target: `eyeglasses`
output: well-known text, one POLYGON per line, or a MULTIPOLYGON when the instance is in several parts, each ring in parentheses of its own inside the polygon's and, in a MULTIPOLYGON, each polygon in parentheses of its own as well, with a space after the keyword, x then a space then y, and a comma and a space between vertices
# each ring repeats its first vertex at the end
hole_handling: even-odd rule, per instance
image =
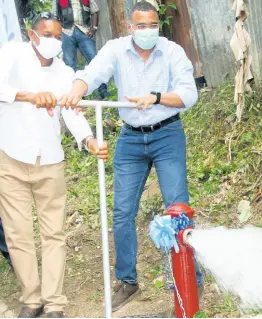
POLYGON ((157 29, 159 28, 159 24, 157 23, 153 23, 149 25, 145 24, 139 24, 133 25, 136 29, 140 30, 144 30, 148 28, 151 29, 157 29))
POLYGON ((34 26, 39 19, 53 19, 59 21, 57 22, 61 22, 61 21, 60 17, 49 12, 42 12, 38 14, 34 17, 34 18, 32 22, 32 26, 34 26))

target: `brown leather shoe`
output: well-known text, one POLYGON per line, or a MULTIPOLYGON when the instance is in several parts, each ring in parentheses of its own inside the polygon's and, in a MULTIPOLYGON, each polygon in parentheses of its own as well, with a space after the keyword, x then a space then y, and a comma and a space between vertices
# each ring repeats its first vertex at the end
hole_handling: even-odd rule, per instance
POLYGON ((49 312, 45 315, 47 315, 47 318, 64 318, 64 313, 61 311, 52 311, 54 312, 49 312))
POLYGON ((27 306, 23 306, 18 316, 18 318, 35 318, 39 317, 42 313, 44 309, 44 307, 42 306, 38 308, 31 308, 27 306))

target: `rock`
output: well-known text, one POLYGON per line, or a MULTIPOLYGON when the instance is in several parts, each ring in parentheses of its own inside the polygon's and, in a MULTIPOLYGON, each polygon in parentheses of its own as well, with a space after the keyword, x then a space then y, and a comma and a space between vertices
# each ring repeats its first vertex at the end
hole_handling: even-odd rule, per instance
POLYGON ((219 288, 217 284, 216 283, 212 283, 209 287, 209 292, 218 293, 220 296, 221 293, 219 288))
POLYGON ((164 276, 159 276, 161 277, 156 277, 158 278, 154 279, 153 283, 156 284, 158 282, 164 282, 164 276))
POLYGON ((149 273, 147 273, 143 276, 147 279, 151 279, 151 274, 149 273))
POLYGON ((2 314, 7 311, 8 307, 4 302, 0 301, 0 314, 2 314))
POLYGON ((240 223, 244 223, 248 221, 250 217, 252 217, 251 207, 250 206, 250 202, 246 200, 241 200, 238 206, 238 212, 240 213, 239 218, 240 223))

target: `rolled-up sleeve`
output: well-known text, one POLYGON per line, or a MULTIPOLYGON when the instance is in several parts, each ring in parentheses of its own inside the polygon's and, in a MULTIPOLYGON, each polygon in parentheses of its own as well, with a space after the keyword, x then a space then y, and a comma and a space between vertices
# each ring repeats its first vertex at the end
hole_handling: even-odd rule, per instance
POLYGON ((99 12, 99 8, 98 4, 96 0, 90 0, 90 12, 91 14, 95 14, 95 13, 99 12))
POLYGON ((172 53, 170 62, 171 72, 171 83, 172 91, 180 97, 184 104, 186 109, 190 108, 197 102, 198 98, 198 94, 195 82, 193 75, 193 66, 191 62, 187 57, 182 47, 176 45, 176 49, 172 53))
POLYGON ((16 88, 9 85, 9 76, 14 65, 16 58, 17 51, 14 43, 8 43, 3 46, 0 50, 0 102, 10 103, 10 104, 14 102, 17 94, 20 91, 19 88, 16 88))
POLYGON ((107 42, 107 44, 100 50, 96 56, 91 62, 84 70, 76 72, 75 79, 79 79, 84 81, 88 86, 88 91, 87 95, 89 95, 103 83, 107 83, 113 75, 114 73, 116 62, 116 46, 117 40, 112 40, 107 42))
POLYGON ((80 151, 82 148, 82 141, 88 136, 94 135, 93 134, 89 124, 87 120, 82 113, 77 114, 75 110, 70 109, 66 110, 64 107, 62 110, 62 115, 64 119, 66 125, 76 140, 80 151))

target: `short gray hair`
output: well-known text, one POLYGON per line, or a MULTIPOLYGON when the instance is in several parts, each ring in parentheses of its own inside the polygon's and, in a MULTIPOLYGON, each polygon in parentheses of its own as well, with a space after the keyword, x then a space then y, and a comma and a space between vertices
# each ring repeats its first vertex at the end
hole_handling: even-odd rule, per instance
POLYGON ((132 14, 133 15, 135 11, 145 11, 143 12, 154 11, 158 16, 158 12, 156 8, 150 3, 144 0, 141 1, 136 3, 133 7, 129 15, 129 20, 133 19, 132 18, 132 14))

